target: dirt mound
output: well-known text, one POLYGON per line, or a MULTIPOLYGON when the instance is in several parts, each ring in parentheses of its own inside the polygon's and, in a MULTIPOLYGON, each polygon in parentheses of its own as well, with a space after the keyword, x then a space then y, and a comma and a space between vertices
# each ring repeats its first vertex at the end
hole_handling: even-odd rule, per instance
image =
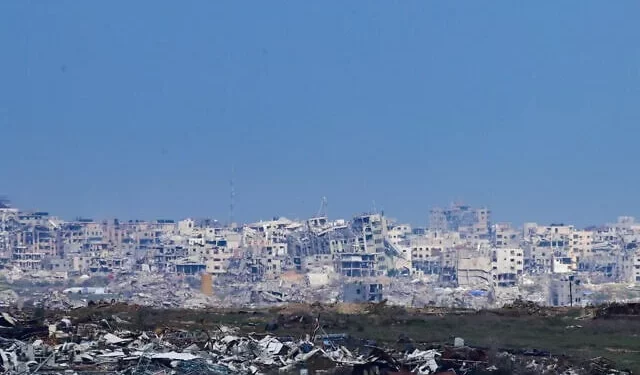
POLYGON ((523 315, 536 316, 549 316, 553 315, 553 310, 550 308, 542 306, 534 302, 518 299, 509 304, 505 304, 498 312, 506 315, 519 316, 523 315))
POLYGON ((640 318, 640 303, 611 303, 609 304, 603 305, 598 308, 595 313, 595 317, 604 319, 637 317, 640 318))
POLYGON ((335 312, 341 314, 350 315, 359 314, 363 314, 368 313, 369 305, 365 304, 347 303, 339 303, 334 306, 335 312))

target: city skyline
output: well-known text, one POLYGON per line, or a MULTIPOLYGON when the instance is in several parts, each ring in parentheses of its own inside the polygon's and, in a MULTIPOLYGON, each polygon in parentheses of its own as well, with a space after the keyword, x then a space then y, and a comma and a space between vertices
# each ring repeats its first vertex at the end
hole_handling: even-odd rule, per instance
POLYGON ((462 206, 475 209, 479 208, 489 210, 489 223, 493 225, 509 224, 515 228, 521 229, 527 224, 534 223, 540 225, 570 225, 578 229, 587 229, 615 223, 626 218, 635 218, 635 215, 621 214, 607 220, 583 225, 572 222, 557 220, 544 221, 526 220, 522 222, 515 222, 495 217, 492 208, 485 205, 475 205, 461 200, 453 201, 446 204, 430 207, 426 213, 426 219, 421 223, 414 223, 376 206, 373 201, 371 208, 352 212, 342 215, 334 215, 329 212, 328 206, 329 202, 326 196, 321 198, 319 210, 301 216, 293 215, 282 215, 276 214, 251 218, 247 220, 230 220, 232 213, 227 211, 226 215, 187 215, 178 217, 163 215, 152 217, 125 217, 119 216, 103 217, 88 215, 79 215, 63 216, 44 208, 22 207, 14 204, 8 197, 0 195, 0 208, 12 208, 27 213, 44 213, 67 222, 90 220, 94 222, 102 222, 116 220, 123 222, 149 222, 170 220, 176 222, 189 219, 198 220, 212 220, 223 225, 246 225, 254 223, 265 222, 284 218, 296 221, 303 221, 312 218, 325 217, 331 220, 350 220, 360 215, 367 214, 381 214, 399 225, 408 224, 415 228, 433 229, 433 223, 431 219, 432 211, 438 211, 451 209, 457 206, 462 206))

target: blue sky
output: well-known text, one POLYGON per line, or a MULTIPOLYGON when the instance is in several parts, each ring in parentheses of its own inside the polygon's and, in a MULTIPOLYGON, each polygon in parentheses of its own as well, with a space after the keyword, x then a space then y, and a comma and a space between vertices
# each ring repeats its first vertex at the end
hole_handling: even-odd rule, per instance
POLYGON ((376 208, 415 225, 425 225, 429 207, 457 200, 492 207, 496 221, 574 222, 580 225, 609 221, 621 214, 640 215, 637 142, 640 138, 640 1, 488 2, 373 1, 361 2, 105 1, 0 1, 0 134, 3 156, 0 166, 0 193, 8 195, 18 207, 44 209, 70 219, 76 216, 138 218, 201 216, 228 218, 230 170, 235 167, 236 217, 244 222, 272 216, 305 217, 316 213, 322 196, 328 197, 330 216, 336 217, 376 208))

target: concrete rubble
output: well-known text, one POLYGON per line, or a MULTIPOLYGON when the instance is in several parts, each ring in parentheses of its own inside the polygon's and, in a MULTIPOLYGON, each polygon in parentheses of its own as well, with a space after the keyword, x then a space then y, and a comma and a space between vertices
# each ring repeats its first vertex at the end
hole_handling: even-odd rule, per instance
MULTIPOLYGON (((256 334, 240 334, 237 329, 221 326, 214 332, 204 332, 197 334, 186 332, 134 332, 126 330, 108 330, 109 323, 73 325, 69 319, 62 319, 45 327, 37 327, 28 322, 21 322, 7 313, 1 313, 0 318, 0 356, 3 373, 8 374, 36 373, 41 374, 71 374, 94 373, 139 374, 254 374, 276 371, 280 373, 295 373, 302 368, 319 366, 331 369, 381 365, 386 354, 380 349, 374 347, 369 355, 357 354, 327 338, 316 340, 308 335, 302 339, 256 334)), ((437 350, 421 351, 417 349, 404 355, 400 360, 387 360, 386 366, 409 367, 418 374, 432 374, 440 367, 435 359, 441 355, 437 350)), ((127 323, 121 319, 119 323, 127 323)))
MULTIPOLYGON (((76 309, 100 300, 123 302, 128 304, 161 308, 179 308, 198 309, 210 307, 232 307, 255 308, 270 307, 292 303, 313 303, 317 301, 324 303, 345 302, 343 288, 345 280, 334 274, 313 274, 309 277, 292 280, 279 279, 247 282, 235 275, 222 275, 213 279, 212 292, 209 296, 201 292, 200 276, 188 276, 172 274, 137 272, 121 272, 110 276, 84 275, 62 281, 54 279, 52 273, 35 278, 16 276, 9 289, 0 292, 0 308, 19 305, 41 307, 54 310, 76 309)), ((405 277, 391 278, 385 277, 377 278, 375 282, 383 285, 383 298, 391 305, 420 308, 430 306, 453 308, 465 308, 478 310, 499 307, 520 299, 546 306, 544 296, 534 289, 513 287, 493 291, 489 288, 437 286, 430 278, 424 276, 419 278, 405 277)))
POLYGON ((408 336, 403 334, 398 341, 404 349, 379 347, 373 342, 352 340, 347 334, 326 334, 318 321, 315 331, 302 337, 277 336, 264 332, 246 333, 237 328, 220 325, 213 331, 191 331, 171 329, 144 331, 127 330, 131 323, 114 315, 113 318, 87 322, 73 321, 69 318, 59 318, 56 322, 36 320, 23 313, 19 318, 4 311, 0 316, 0 368, 4 374, 244 374, 313 374, 326 373, 363 375, 401 373, 420 375, 437 374, 470 374, 491 373, 505 368, 512 369, 521 368, 540 373, 586 373, 582 370, 605 374, 624 374, 629 372, 615 370, 612 363, 602 358, 593 359, 588 369, 576 369, 543 351, 511 352, 500 352, 491 360, 486 349, 466 346, 464 338, 456 337, 452 346, 417 348, 408 336))

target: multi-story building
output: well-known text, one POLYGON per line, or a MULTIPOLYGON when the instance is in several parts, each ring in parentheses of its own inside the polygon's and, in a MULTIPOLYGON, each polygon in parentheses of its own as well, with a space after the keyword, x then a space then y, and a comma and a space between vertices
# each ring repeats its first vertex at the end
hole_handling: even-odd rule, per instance
POLYGON ((430 229, 436 231, 452 231, 459 232, 465 237, 480 239, 489 239, 491 226, 490 221, 490 210, 483 208, 474 209, 467 205, 456 203, 447 209, 435 208, 431 210, 429 219, 430 229))
POLYGON ((342 290, 342 301, 348 303, 378 302, 383 301, 383 286, 378 283, 367 283, 361 281, 357 282, 344 283, 342 290))
MULTIPOLYGON (((385 242, 388 227, 386 219, 383 214, 363 214, 355 217, 352 221, 350 227, 354 236, 351 248, 354 252, 356 257, 360 254, 374 255, 373 272, 377 275, 382 275, 387 273, 387 271, 393 269, 394 265, 392 256, 387 254, 385 242)), ((367 260, 361 264, 368 264, 367 260)))
POLYGON ((533 270, 540 272, 544 272, 551 269, 554 257, 569 257, 570 242, 575 228, 571 225, 557 224, 552 224, 548 226, 539 226, 533 223, 529 223, 524 225, 524 236, 527 243, 525 263, 533 270))
POLYGON ((458 252, 457 267, 456 273, 458 286, 465 287, 489 288, 493 284, 492 271, 493 269, 491 256, 485 252, 464 250, 458 252))
POLYGON ((592 252, 594 240, 594 232, 586 230, 574 230, 569 238, 568 255, 571 258, 574 265, 579 263, 581 259, 583 259, 590 256, 592 252))
POLYGON ((247 263, 249 268, 251 277, 251 281, 273 280, 277 279, 282 275, 283 271, 283 260, 279 258, 265 257, 256 257, 254 258, 250 258, 247 263))
POLYGON ((355 277, 359 278, 366 277, 374 277, 382 275, 377 268, 377 253, 369 253, 355 252, 353 253, 348 253, 340 254, 338 261, 338 270, 341 275, 345 277, 355 277))
POLYGON ((11 251, 16 232, 20 229, 20 224, 18 221, 18 209, 12 208, 8 200, 4 199, 0 199, 0 258, 4 265, 11 257, 11 251))
POLYGON ((497 223, 492 226, 491 237, 491 245, 498 248, 509 247, 519 247, 522 240, 521 232, 516 229, 512 227, 510 223, 497 223))
POLYGON ((618 263, 622 264, 627 263, 629 268, 625 270, 627 272, 622 272, 624 281, 631 282, 631 283, 640 284, 640 246, 634 249, 626 252, 627 256, 627 259, 622 260, 618 263))
POLYGON ((44 267, 46 259, 59 257, 62 252, 62 243, 60 231, 60 220, 50 216, 45 212, 21 212, 17 213, 16 226, 12 232, 9 243, 10 257, 10 262, 14 265, 23 270, 36 270, 44 267))
POLYGON ((460 238, 460 234, 456 232, 449 232, 429 231, 423 236, 412 237, 409 242, 409 247, 411 250, 412 269, 419 270, 427 274, 440 274, 445 266, 442 261, 455 258, 451 256, 452 250, 465 242, 460 238))
POLYGON ((524 257, 523 250, 519 248, 496 248, 492 250, 492 264, 494 285, 500 287, 507 287, 516 285, 520 276, 523 274, 524 268, 524 257))
POLYGON ((385 254, 385 246, 384 241, 387 234, 387 225, 386 218, 380 214, 364 214, 355 217, 351 224, 351 228, 356 237, 359 251, 366 253, 385 254))
POLYGON ((548 299, 548 304, 552 306, 578 306, 582 305, 583 286, 580 279, 574 274, 563 274, 559 275, 551 275, 551 279, 549 284, 548 299))
POLYGON ((325 217, 315 217, 307 221, 307 225, 305 229, 290 234, 287 239, 287 247, 289 254, 292 258, 295 265, 295 269, 299 272, 306 272, 312 269, 318 269, 328 267, 335 267, 334 262, 340 254, 350 252, 355 237, 349 225, 343 220, 332 222, 325 217))
POLYGON ((406 224, 402 224, 400 225, 393 225, 388 229, 386 238, 389 243, 397 245, 407 240, 412 234, 412 229, 410 225, 406 224))
POLYGON ((172 243, 162 244, 153 248, 153 261, 151 262, 155 270, 162 272, 169 272, 173 269, 175 269, 172 265, 188 256, 188 249, 181 243, 172 242, 172 243))

